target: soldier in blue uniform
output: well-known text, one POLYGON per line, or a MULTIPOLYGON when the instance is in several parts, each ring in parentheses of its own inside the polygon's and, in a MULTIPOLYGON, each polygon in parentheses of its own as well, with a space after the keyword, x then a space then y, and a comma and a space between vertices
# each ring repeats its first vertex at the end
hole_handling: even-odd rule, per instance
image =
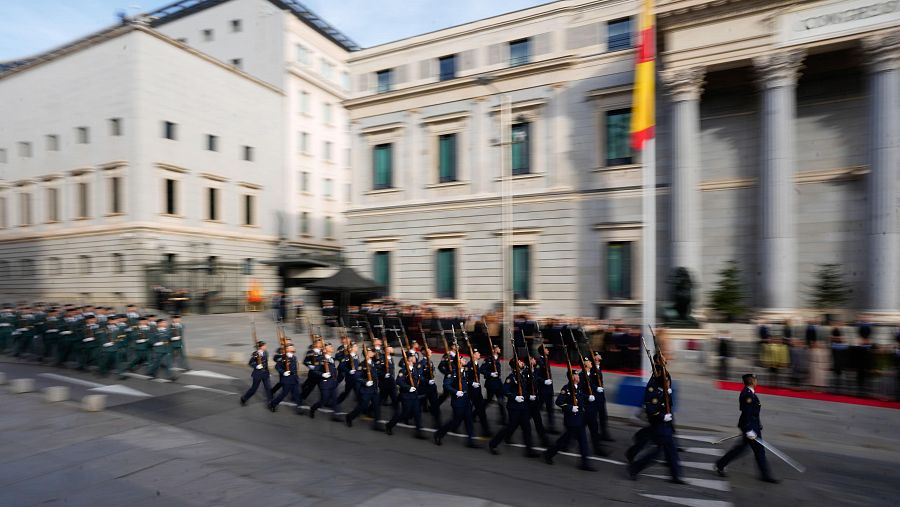
MULTIPOLYGON (((324 341, 319 335, 314 335, 313 341, 306 353, 303 363, 307 368, 310 374, 321 362, 323 357, 322 352, 324 345, 324 341)), ((318 377, 313 375, 308 374, 306 379, 300 388, 300 396, 301 402, 309 397, 309 396, 317 386, 318 377)), ((298 404, 298 410, 300 410, 300 404, 298 404)), ((275 390, 279 387, 276 385, 275 390)))
POLYGON ((240 398, 240 405, 245 406, 247 402, 256 392, 261 383, 263 387, 263 392, 266 398, 266 405, 270 406, 272 402, 269 365, 268 364, 269 359, 265 341, 260 340, 256 344, 256 349, 252 354, 248 362, 251 372, 252 385, 240 398))
POLYGON ((341 380, 337 364, 334 359, 334 346, 328 342, 324 347, 322 360, 316 366, 309 374, 317 378, 317 382, 320 392, 320 399, 310 407, 308 416, 313 419, 317 410, 323 406, 332 410, 332 420, 338 420, 337 414, 339 410, 337 399, 337 389, 341 380))
POLYGON ((511 372, 503 383, 504 395, 502 399, 506 401, 507 422, 502 429, 495 434, 489 443, 489 449, 492 454, 499 454, 497 448, 502 441, 509 441, 516 429, 521 429, 526 451, 525 452, 526 457, 537 457, 541 455, 532 449, 532 443, 530 415, 526 399, 528 393, 523 374, 524 362, 520 359, 514 358, 509 360, 511 372))
POLYGON ((500 360, 500 353, 501 349, 498 345, 494 345, 492 353, 485 357, 484 361, 480 368, 481 375, 484 379, 484 383, 487 393, 485 404, 490 404, 492 400, 496 399, 499 411, 501 425, 507 425, 507 419, 504 383, 502 375, 502 364, 500 360))
POLYGON ((280 376, 282 387, 281 392, 269 404, 269 408, 272 412, 276 411, 279 405, 289 393, 293 401, 296 405, 296 413, 300 415, 302 399, 299 386, 298 371, 298 363, 294 346, 288 346, 284 357, 274 365, 280 376))
POLYGON ((554 403, 563 410, 565 430, 553 445, 544 452, 543 459, 548 464, 553 464, 553 457, 562 449, 567 448, 571 439, 577 439, 581 457, 578 469, 586 471, 597 471, 588 461, 588 442, 586 430, 585 408, 588 401, 583 388, 579 386, 579 374, 572 374, 569 379, 569 383, 561 389, 554 403))
POLYGON ((592 360, 588 357, 583 357, 583 368, 579 375, 579 385, 585 396, 586 400, 584 407, 584 415, 586 426, 595 454, 599 456, 606 456, 607 452, 601 447, 601 437, 599 427, 599 416, 602 392, 603 388, 597 372, 592 369, 592 360))
MULTIPOLYGON (((397 411, 398 407, 398 401, 397 390, 394 378, 395 367, 392 357, 393 349, 389 346, 385 346, 380 355, 376 364, 376 368, 379 373, 378 377, 379 387, 379 404, 393 406, 397 411), (390 404, 386 403, 388 398, 390 398, 390 404)), ((381 341, 377 339, 374 341, 376 351, 381 349, 381 341)))
POLYGON ((673 406, 671 384, 663 357, 658 354, 654 358, 655 368, 652 376, 648 382, 644 399, 644 409, 650 425, 649 434, 656 444, 654 448, 638 459, 629 463, 628 468, 628 475, 634 481, 640 472, 655 461, 662 450, 664 454, 671 473, 670 482, 677 484, 686 484, 680 477, 680 464, 676 446, 674 440, 673 406))
POLYGON ((540 345, 539 350, 540 354, 537 358, 537 364, 534 369, 535 379, 537 382, 539 406, 545 410, 547 415, 547 423, 545 429, 546 433, 553 434, 559 433, 555 428, 554 413, 554 403, 555 395, 552 380, 552 375, 549 364, 547 362, 547 357, 544 353, 544 345, 540 345))
POLYGON ((423 376, 423 381, 422 386, 419 390, 422 398, 426 399, 428 404, 428 408, 434 420, 435 427, 442 426, 438 390, 435 373, 435 366, 431 360, 430 351, 426 351, 427 353, 420 360, 420 366, 423 376))
POLYGON ((335 354, 335 358, 338 363, 338 369, 345 386, 343 392, 337 397, 337 403, 342 404, 351 392, 355 392, 357 385, 355 378, 356 370, 356 366, 360 359, 358 355, 359 348, 358 344, 351 342, 349 336, 345 336, 341 339, 345 342, 335 354))
POLYGON ((473 418, 477 418, 480 423, 482 436, 491 437, 492 434, 486 413, 486 402, 483 395, 481 383, 481 379, 479 374, 480 368, 478 361, 481 358, 480 353, 477 349, 472 349, 472 357, 465 366, 469 369, 469 376, 472 380, 467 387, 472 402, 473 418))
POLYGON ((400 393, 401 409, 395 411, 394 415, 385 427, 385 431, 388 435, 392 435, 394 426, 401 420, 414 419, 415 429, 414 437, 420 439, 425 438, 422 432, 422 414, 419 396, 423 377, 421 369, 415 359, 415 351, 406 351, 406 356, 396 377, 396 384, 400 393))
POLYGON ((471 448, 479 448, 474 439, 473 409, 468 387, 474 380, 471 377, 471 370, 463 364, 464 360, 455 355, 452 360, 448 361, 449 373, 444 379, 444 389, 452 393, 451 397, 452 419, 438 429, 433 438, 435 445, 442 445, 442 440, 446 433, 457 428, 461 422, 465 424, 467 440, 467 446, 471 448))
POLYGON ((541 440, 542 446, 546 448, 550 446, 548 434, 544 427, 541 411, 542 401, 539 394, 540 390, 539 385, 543 385, 543 381, 535 373, 535 369, 537 365, 535 358, 529 356, 527 366, 523 374, 525 378, 523 379, 527 388, 526 402, 530 416, 536 432, 541 440))
POLYGON ((366 359, 357 363, 355 378, 357 382, 358 402, 356 408, 346 415, 345 424, 351 428, 353 420, 361 414, 365 413, 370 410, 373 412, 372 430, 378 431, 378 421, 380 418, 380 404, 377 389, 377 373, 375 361, 376 353, 370 349, 365 349, 366 359))
POLYGON ((746 374, 742 376, 744 387, 739 397, 739 406, 741 413, 738 426, 743 433, 741 440, 727 453, 715 463, 715 469, 720 476, 725 477, 725 469, 728 464, 743 453, 748 446, 752 449, 760 474, 760 479, 765 482, 772 483, 781 482, 771 476, 771 471, 768 465, 764 447, 756 440, 762 437, 762 428, 760 416, 761 403, 755 392, 757 381, 756 375, 746 374))

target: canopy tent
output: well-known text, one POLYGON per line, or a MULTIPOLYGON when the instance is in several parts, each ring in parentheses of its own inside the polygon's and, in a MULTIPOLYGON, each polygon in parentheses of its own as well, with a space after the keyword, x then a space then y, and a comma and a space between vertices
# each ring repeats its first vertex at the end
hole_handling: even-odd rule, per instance
POLYGON ((358 304, 378 297, 384 287, 372 280, 362 276, 350 267, 342 267, 338 272, 331 276, 305 285, 305 289, 318 292, 323 299, 333 299, 338 307, 341 317, 346 315, 348 306, 352 304, 358 304))

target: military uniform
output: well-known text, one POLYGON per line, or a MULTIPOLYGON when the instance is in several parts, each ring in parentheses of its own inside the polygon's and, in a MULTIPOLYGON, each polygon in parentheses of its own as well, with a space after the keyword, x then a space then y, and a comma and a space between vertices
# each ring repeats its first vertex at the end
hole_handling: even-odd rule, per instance
POLYGON ((319 378, 311 374, 314 369, 320 364, 323 359, 323 357, 321 349, 315 348, 314 349, 311 344, 303 360, 303 364, 307 367, 308 373, 307 377, 300 388, 300 403, 298 403, 298 410, 300 410, 300 405, 315 389, 319 378))
POLYGON ((487 395, 484 403, 489 404, 492 400, 496 399, 500 416, 501 425, 506 425, 507 421, 507 410, 505 402, 505 394, 504 383, 502 375, 502 365, 498 356, 488 355, 484 360, 480 368, 481 376, 485 379, 484 383, 487 395))
POLYGON ((77 355, 78 361, 78 370, 84 370, 96 362, 97 354, 99 343, 98 338, 105 338, 105 333, 99 325, 95 323, 89 323, 84 326, 80 343, 80 348, 77 355))
POLYGON ((357 383, 358 401, 357 405, 351 412, 346 415, 345 422, 348 427, 352 425, 352 421, 361 414, 365 413, 371 410, 373 415, 372 429, 377 431, 380 417, 380 404, 378 395, 377 372, 374 359, 357 362, 356 372, 354 378, 357 383))
POLYGON ((129 339, 129 349, 130 359, 126 367, 122 369, 133 370, 139 366, 149 362, 151 344, 155 342, 155 330, 145 323, 132 327, 129 339))
POLYGON ((332 409, 333 413, 332 418, 336 420, 339 409, 337 401, 337 389, 341 380, 337 364, 335 363, 334 358, 326 354, 313 370, 309 371, 309 375, 317 378, 316 381, 320 391, 320 399, 310 407, 309 416, 313 419, 317 410, 323 406, 332 409))
POLYGON ((544 461, 552 465, 552 458, 562 449, 566 449, 573 438, 577 440, 581 458, 579 468, 588 471, 594 471, 588 460, 588 442, 586 430, 586 412, 585 408, 588 402, 588 398, 585 394, 584 389, 577 385, 570 383, 561 389, 554 403, 563 410, 565 430, 553 445, 544 452, 544 461))
POLYGON ((356 388, 355 373, 356 358, 351 353, 352 343, 350 347, 345 347, 345 345, 341 345, 335 355, 335 359, 338 364, 338 370, 341 378, 344 383, 344 389, 337 399, 338 404, 342 403, 356 388))
POLYGON ((267 351, 259 349, 253 352, 247 364, 251 368, 251 375, 252 385, 240 398, 241 405, 246 405, 246 403, 255 393, 261 384, 262 384, 267 406, 272 404, 272 391, 270 383, 269 359, 267 351))
POLYGON ((279 374, 281 379, 282 389, 278 396, 273 399, 269 406, 270 410, 274 412, 279 404, 290 394, 296 406, 296 413, 300 414, 301 410, 302 398, 300 392, 297 366, 298 362, 295 354, 286 354, 281 360, 276 363, 275 367, 279 374))
POLYGON ((534 369, 535 378, 538 395, 539 406, 546 411, 547 416, 546 433, 556 433, 554 417, 554 404, 555 394, 552 381, 552 374, 544 356, 537 357, 537 365, 534 369))
POLYGON ((420 390, 420 398, 427 399, 428 409, 434 420, 435 427, 440 427, 442 423, 441 420, 440 405, 438 391, 438 387, 434 373, 435 369, 434 365, 429 357, 423 356, 420 362, 420 368, 422 372, 423 381, 420 390))
POLYGON ((506 403, 507 421, 503 428, 495 434, 488 444, 492 453, 496 453, 496 449, 502 441, 508 441, 517 429, 521 429, 527 457, 535 457, 539 455, 532 449, 532 441, 530 415, 527 403, 528 390, 522 374, 517 375, 514 367, 510 367, 514 370, 509 374, 503 384, 504 398, 506 403))
POLYGON ((745 452, 748 446, 752 449, 762 480, 769 482, 777 482, 772 476, 767 461, 764 447, 756 440, 762 437, 762 428, 760 416, 761 408, 761 403, 753 388, 745 386, 739 397, 739 406, 741 414, 737 425, 743 433, 742 438, 732 449, 716 462, 715 466, 720 475, 724 475, 724 469, 730 462, 745 452))
POLYGON ((415 360, 414 353, 408 352, 406 361, 403 361, 401 368, 396 377, 396 381, 400 394, 401 410, 395 410, 394 416, 386 425, 385 430, 388 435, 392 434, 393 427, 401 420, 413 419, 415 424, 415 437, 422 438, 422 415, 419 390, 421 386, 423 377, 422 371, 415 360))
POLYGON ((156 376, 160 368, 164 368, 170 378, 173 377, 172 371, 171 338, 171 329, 167 327, 158 327, 155 336, 155 340, 152 344, 151 353, 151 359, 147 374, 151 376, 156 376))
MULTIPOLYGON (((179 322, 173 322, 171 328, 172 336, 170 342, 170 346, 172 363, 185 370, 189 370, 189 366, 185 344, 185 328, 183 323, 179 322)), ((173 319, 178 317, 176 315, 173 319)))
POLYGON ((486 413, 486 402, 484 398, 479 374, 479 366, 473 358, 465 367, 469 372, 469 376, 472 380, 467 386, 472 403, 473 417, 478 419, 481 425, 482 432, 482 436, 492 436, 492 434, 486 413))
POLYGON ((0 313, 0 353, 5 353, 10 347, 12 343, 12 334, 15 328, 16 316, 12 308, 8 306, 4 306, 3 310, 0 313))
POLYGON ((684 483, 680 478, 680 464, 674 437, 673 415, 674 407, 671 397, 671 388, 665 389, 662 380, 659 376, 652 376, 645 389, 644 408, 647 418, 650 423, 649 431, 651 437, 657 445, 653 450, 628 465, 628 474, 634 480, 640 472, 655 461, 661 451, 663 452, 671 473, 671 482, 684 483))
POLYGON ((392 358, 387 354, 386 350, 382 350, 380 357, 376 354, 376 358, 380 360, 376 364, 376 368, 378 372, 379 392, 379 403, 387 405, 386 400, 390 397, 390 405, 398 409, 398 398, 396 385, 394 379, 395 366, 392 358))
POLYGON ((434 435, 434 442, 440 446, 443 438, 449 431, 457 429, 461 422, 465 424, 468 447, 479 447, 474 441, 473 410, 470 392, 466 386, 470 385, 472 381, 470 368, 462 368, 460 372, 455 359, 449 363, 452 369, 444 379, 444 389, 452 394, 451 402, 452 412, 452 420, 441 426, 434 435))

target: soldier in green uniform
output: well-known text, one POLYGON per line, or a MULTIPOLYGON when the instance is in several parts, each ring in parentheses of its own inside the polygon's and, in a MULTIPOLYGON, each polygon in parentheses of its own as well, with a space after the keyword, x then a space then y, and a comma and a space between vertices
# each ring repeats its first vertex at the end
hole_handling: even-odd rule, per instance
POLYGON ((151 376, 156 377, 160 367, 164 367, 167 372, 169 379, 173 378, 171 367, 171 331, 168 326, 168 322, 164 319, 158 319, 155 340, 152 344, 151 355, 151 360, 147 374, 151 376))
POLYGON ((50 307, 43 324, 41 357, 39 358, 42 362, 48 358, 53 358, 58 357, 58 352, 60 340, 60 333, 62 325, 59 315, 59 309, 55 307, 50 307))
POLYGON ((56 362, 56 366, 64 366, 67 361, 73 356, 76 341, 80 341, 79 332, 80 323, 75 308, 70 307, 66 309, 66 314, 62 321, 59 334, 59 345, 57 351, 56 362))
POLYGON ((172 331, 171 346, 172 363, 185 370, 189 369, 188 361, 185 346, 184 324, 181 321, 181 316, 175 313, 172 317, 171 333, 172 331))
POLYGON ((137 325, 132 327, 128 335, 128 346, 126 351, 127 359, 124 367, 120 369, 120 373, 126 370, 133 371, 141 365, 148 362, 151 343, 155 342, 155 332, 149 325, 148 318, 144 316, 139 317, 137 325))
POLYGON ((105 327, 98 324, 96 316, 91 315, 86 318, 83 336, 81 340, 82 346, 81 353, 79 356, 78 369, 81 370, 89 369, 91 365, 98 365, 99 353, 100 345, 106 341, 107 331, 105 327))
POLYGON ((11 345, 11 339, 16 319, 16 315, 13 308, 10 304, 6 303, 0 313, 0 353, 5 353, 11 345))
POLYGON ((24 306, 20 308, 16 321, 16 328, 12 334, 12 347, 11 354, 15 357, 20 357, 25 353, 29 351, 34 334, 34 316, 30 307, 24 306))
POLYGON ((107 316, 107 323, 104 334, 105 338, 101 344, 99 352, 98 363, 98 373, 104 376, 108 374, 110 370, 117 369, 119 363, 120 349, 124 345, 125 339, 124 329, 119 325, 121 317, 117 315, 107 316))

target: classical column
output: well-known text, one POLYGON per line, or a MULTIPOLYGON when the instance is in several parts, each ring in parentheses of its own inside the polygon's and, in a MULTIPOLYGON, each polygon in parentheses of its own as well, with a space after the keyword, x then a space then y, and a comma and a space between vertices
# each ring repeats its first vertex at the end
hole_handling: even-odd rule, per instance
POLYGON ((898 277, 897 180, 900 167, 900 29, 891 32, 870 36, 863 40, 868 59, 869 81, 869 173, 867 177, 867 224, 868 240, 865 245, 867 252, 867 309, 876 315, 873 320, 878 320, 877 315, 894 314, 898 311, 898 285, 900 281, 898 277))
POLYGON ((796 86, 804 54, 803 50, 789 50, 755 58, 753 63, 756 68, 762 93, 761 116, 762 131, 761 142, 761 163, 759 181, 761 232, 760 250, 761 294, 761 307, 766 312, 782 315, 789 315, 795 310, 797 286, 797 258, 795 236, 795 219, 796 211, 794 179, 796 168, 795 122, 796 114, 796 86))
MULTIPOLYGON (((701 198, 699 187, 700 171, 700 127, 699 108, 705 72, 703 68, 668 69, 662 73, 662 79, 668 90, 672 103, 671 111, 672 119, 672 137, 671 230, 672 231, 673 267, 683 267, 688 268, 695 286, 700 286, 702 267, 700 210, 701 198)), ((703 291, 695 291, 695 297, 699 299, 703 291)))

